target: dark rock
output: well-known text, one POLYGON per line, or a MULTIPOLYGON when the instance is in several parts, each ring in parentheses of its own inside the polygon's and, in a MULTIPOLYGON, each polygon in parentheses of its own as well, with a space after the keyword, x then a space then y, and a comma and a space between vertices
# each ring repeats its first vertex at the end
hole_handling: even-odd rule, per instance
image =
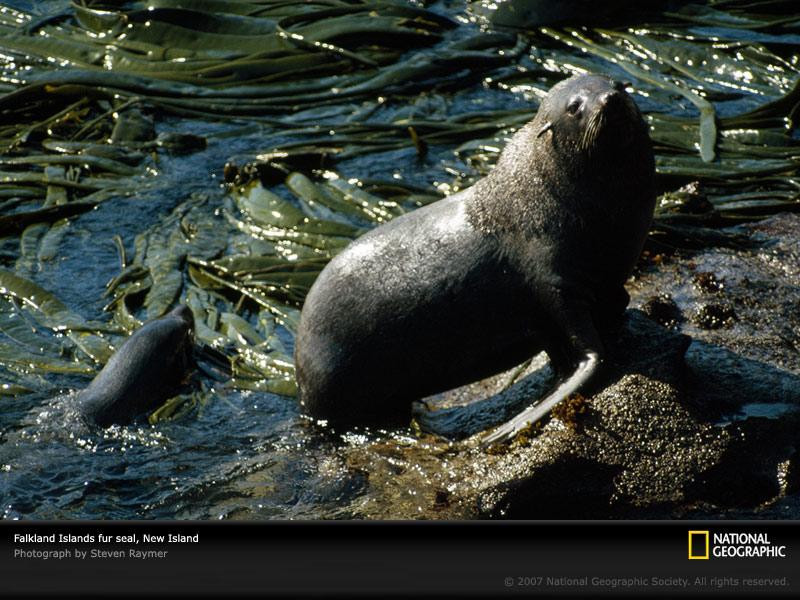
POLYGON ((607 516, 614 490, 613 481, 620 470, 618 466, 601 464, 583 457, 565 455, 562 460, 542 465, 538 470, 536 477, 524 478, 501 484, 479 496, 479 510, 482 515, 493 518, 522 519, 570 519, 579 515, 583 518, 601 518, 607 516))
POLYGON ((205 137, 192 134, 169 132, 171 133, 162 133, 157 136, 156 141, 157 146, 165 149, 171 153, 177 155, 185 155, 204 150, 207 148, 207 141, 205 137))
MULTIPOLYGON (((699 401, 715 382, 688 370, 684 358, 690 339, 653 324, 637 311, 628 311, 625 326, 609 349, 614 357, 606 387, 587 400, 579 418, 580 428, 567 426, 556 417, 534 439, 510 447, 507 453, 496 457, 491 472, 497 480, 487 481, 477 493, 477 513, 484 518, 627 518, 673 517, 689 506, 707 513, 718 512, 720 508, 755 507, 780 495, 789 485, 797 486, 796 446, 799 441, 797 418, 789 416, 780 419, 756 417, 720 424, 719 415, 736 410, 731 403, 699 401)), ((758 372, 800 395, 800 377, 760 363, 758 372)), ((716 365, 707 353, 698 361, 696 350, 692 355, 694 369, 714 370, 716 365)), ((746 382, 740 382, 739 399, 749 398, 746 382)), ((755 373, 755 365, 748 365, 749 373, 755 373)), ((717 351, 716 358, 728 358, 717 351)))
POLYGON ((670 328, 675 328, 684 320, 680 309, 671 296, 665 293, 652 296, 642 305, 641 310, 648 318, 665 327, 670 328))
POLYGON ((121 112, 117 117, 111 136, 112 143, 133 143, 150 142, 156 138, 154 121, 152 117, 144 111, 134 106, 132 106, 121 112))
POLYGON ((698 499, 720 506, 753 506, 774 498, 782 491, 778 476, 779 465, 795 453, 795 443, 800 440, 794 433, 797 429, 797 420, 792 418, 774 419, 752 417, 747 420, 730 424, 724 429, 726 441, 725 449, 716 462, 703 471, 686 489, 687 500, 698 499))
POLYGON ((721 303, 709 303, 699 307, 693 318, 694 323, 699 327, 706 329, 717 329, 725 327, 731 327, 737 318, 734 310, 732 306, 721 303))
POLYGON ((719 280, 713 272, 697 271, 693 279, 693 282, 697 287, 700 290, 707 293, 716 293, 722 291, 724 288, 724 280, 719 280))

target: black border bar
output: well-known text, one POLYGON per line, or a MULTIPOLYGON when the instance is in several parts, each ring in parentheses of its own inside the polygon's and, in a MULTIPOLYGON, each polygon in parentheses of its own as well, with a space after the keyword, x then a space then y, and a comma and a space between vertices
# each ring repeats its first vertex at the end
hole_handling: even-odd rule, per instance
MULTIPOLYGON (((357 522, 347 521, 301 522, 95 521, 66 522, 9 521, 0 524, 0 597, 139 596, 154 594, 201 597, 210 595, 303 597, 372 596, 449 596, 622 597, 762 597, 800 596, 800 521, 661 521, 357 522), (709 531, 709 559, 689 559, 689 531, 709 531), (727 553, 744 546, 761 547, 766 557, 718 557, 722 545, 727 553)), ((695 555, 704 549, 693 540, 695 555)))

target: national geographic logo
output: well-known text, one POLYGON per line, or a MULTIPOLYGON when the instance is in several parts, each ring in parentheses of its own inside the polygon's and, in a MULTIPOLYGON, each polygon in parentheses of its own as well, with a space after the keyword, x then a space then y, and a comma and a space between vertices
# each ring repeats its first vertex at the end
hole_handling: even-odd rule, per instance
POLYGON ((710 534, 709 530, 689 530, 688 535, 688 560, 708 560, 712 558, 787 558, 787 549, 785 545, 773 544, 767 533, 757 533, 727 532, 710 534))

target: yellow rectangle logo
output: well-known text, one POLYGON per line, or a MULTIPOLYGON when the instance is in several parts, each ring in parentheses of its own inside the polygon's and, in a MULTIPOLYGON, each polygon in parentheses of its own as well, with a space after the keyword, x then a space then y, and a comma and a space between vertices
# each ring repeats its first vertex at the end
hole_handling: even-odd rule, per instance
POLYGON ((696 531, 688 531, 688 560, 709 560, 709 531, 694 530, 696 531))

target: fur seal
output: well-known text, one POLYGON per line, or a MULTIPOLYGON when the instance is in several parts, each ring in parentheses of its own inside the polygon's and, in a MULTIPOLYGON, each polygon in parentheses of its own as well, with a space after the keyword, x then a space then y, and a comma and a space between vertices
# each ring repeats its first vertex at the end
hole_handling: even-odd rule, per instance
POLYGON ((166 399, 182 381, 193 364, 193 338, 194 322, 191 310, 182 304, 163 317, 148 322, 130 336, 114 354, 88 387, 78 394, 79 411, 86 422, 104 427, 114 424, 127 424, 137 416, 155 407, 166 399))
POLYGON ((384 224, 352 242, 324 268, 307 295, 298 327, 295 355, 300 402, 310 414, 341 425, 394 424, 409 419, 413 400, 463 385, 512 367, 545 349, 559 378, 555 390, 486 437, 486 443, 505 440, 545 415, 562 399, 584 387, 598 372, 605 353, 600 332, 617 327, 629 299, 624 286, 640 254, 652 217, 655 203, 654 158, 647 125, 623 85, 601 75, 579 75, 556 84, 545 97, 534 119, 513 135, 489 175, 467 189, 384 224))

